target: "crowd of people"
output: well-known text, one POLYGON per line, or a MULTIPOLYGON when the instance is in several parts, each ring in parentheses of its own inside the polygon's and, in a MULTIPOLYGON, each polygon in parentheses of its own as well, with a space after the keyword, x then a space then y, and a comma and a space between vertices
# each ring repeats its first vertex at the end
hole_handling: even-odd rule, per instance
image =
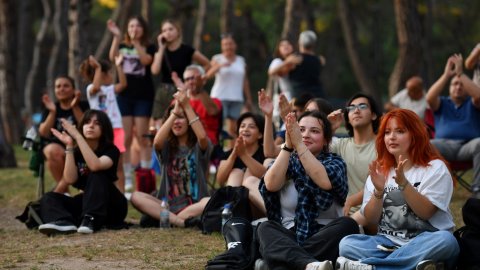
POLYGON ((221 52, 210 59, 189 45, 183 43, 181 29, 175 21, 164 20, 155 44, 150 43, 147 25, 140 16, 131 17, 124 32, 110 19, 106 24, 113 37, 108 60, 98 60, 91 56, 81 64, 81 74, 90 83, 85 90, 87 101, 81 101, 81 91, 76 90, 72 78, 60 75, 55 81, 55 101, 45 94, 42 99, 45 109, 39 129, 39 134, 49 142, 43 149, 47 166, 56 182, 56 187, 41 198, 41 216, 44 222, 38 230, 48 235, 73 232, 92 233, 103 228, 123 228, 128 200, 143 215, 140 226, 158 226, 163 200, 187 202, 184 208, 169 211, 170 224, 180 227, 199 227, 198 219, 210 198, 208 178, 214 177, 217 186, 245 186, 256 218, 268 218, 259 224, 255 232, 259 247, 259 269, 364 269, 427 269, 440 263, 448 269, 453 268, 460 249, 452 233, 455 226, 449 207, 454 183, 448 161, 473 161, 472 193, 480 193, 480 47, 476 46, 465 62, 465 67, 476 71, 473 79, 464 73, 462 56, 456 53, 448 58, 443 74, 427 91, 420 75, 409 78, 405 88, 383 105, 384 113, 375 99, 364 93, 354 94, 341 109, 334 109, 325 94, 320 78, 326 59, 315 53, 317 38, 313 30, 300 33, 297 52, 294 42, 282 38, 268 72, 274 82, 272 89, 258 91, 258 107, 253 106, 246 60, 236 53, 237 45, 232 33, 221 36, 221 52), (124 195, 132 191, 134 168, 150 169, 153 162, 159 162, 161 181, 156 195, 135 190, 131 196, 124 195), (133 160, 134 142, 138 144, 139 161, 133 160), (448 83, 450 96, 439 96, 448 83), (214 80, 212 90, 203 88, 208 80, 214 80), (160 76, 160 84, 155 88, 152 76, 160 76), (70 196, 70 186, 83 192, 70 196), (150 129, 155 131, 153 142, 147 138, 150 129), (230 141, 221 141, 222 129, 230 141), (216 167, 214 176, 210 175, 210 166, 216 167), (342 125, 347 133, 339 136, 342 125))

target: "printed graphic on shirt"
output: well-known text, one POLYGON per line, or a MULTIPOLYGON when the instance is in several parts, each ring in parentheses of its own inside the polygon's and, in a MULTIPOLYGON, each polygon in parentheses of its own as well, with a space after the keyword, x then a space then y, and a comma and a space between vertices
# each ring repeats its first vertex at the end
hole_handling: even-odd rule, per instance
POLYGON ((120 53, 123 54, 123 70, 125 74, 140 76, 145 76, 146 70, 145 71, 145 66, 141 64, 139 55, 135 48, 125 48, 125 47, 120 49, 120 53))
POLYGON ((382 215, 379 227, 379 233, 396 237, 405 240, 413 238, 423 232, 428 231, 432 232, 438 230, 429 223, 430 222, 421 219, 417 216, 415 214, 408 205, 401 191, 397 189, 390 191, 386 196, 383 202, 383 206, 382 215))

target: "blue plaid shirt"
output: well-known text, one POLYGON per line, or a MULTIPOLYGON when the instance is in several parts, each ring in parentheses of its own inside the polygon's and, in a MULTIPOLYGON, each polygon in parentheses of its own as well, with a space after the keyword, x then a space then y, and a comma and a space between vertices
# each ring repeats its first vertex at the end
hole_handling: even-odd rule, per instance
MULTIPOLYGON (((311 236, 319 231, 322 226, 316 222, 316 218, 318 218, 320 210, 327 210, 332 204, 335 199, 340 205, 344 205, 348 192, 348 186, 346 169, 346 165, 342 158, 335 154, 331 153, 320 153, 317 158, 324 166, 332 186, 332 189, 328 191, 322 189, 307 175, 303 166, 300 161, 296 152, 293 152, 290 157, 286 176, 293 181, 298 194, 297 206, 295 212, 295 221, 297 241, 300 245, 311 236)), ((259 186, 259 190, 264 200, 268 218, 274 221, 281 222, 281 218, 280 192, 269 192, 266 188, 263 177, 259 186)))

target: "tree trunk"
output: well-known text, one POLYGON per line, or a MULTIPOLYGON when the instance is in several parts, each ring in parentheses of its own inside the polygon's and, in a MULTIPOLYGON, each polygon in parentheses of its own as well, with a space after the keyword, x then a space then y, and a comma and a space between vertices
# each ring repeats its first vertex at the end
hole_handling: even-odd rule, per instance
POLYGON ((195 28, 194 36, 193 41, 193 45, 197 50, 201 51, 202 39, 202 35, 203 33, 207 10, 207 0, 199 0, 199 6, 197 12, 197 20, 195 28))
POLYGON ((47 74, 46 87, 49 93, 52 97, 54 94, 54 81, 55 77, 58 73, 58 62, 60 54, 62 47, 62 42, 64 39, 63 23, 62 16, 64 13, 64 11, 69 11, 63 7, 69 3, 65 0, 54 0, 54 14, 52 22, 54 35, 54 42, 48 62, 47 69, 47 74))
POLYGON ((302 0, 287 0, 285 7, 285 12, 283 28, 281 37, 285 37, 295 43, 298 38, 300 29, 300 25, 302 18, 302 0))
POLYGON ((88 26, 90 18, 91 0, 70 0, 69 17, 69 29, 68 34, 69 38, 69 68, 68 74, 75 80, 76 88, 81 90, 83 93, 85 86, 79 75, 78 68, 83 60, 87 58, 89 50, 88 33, 88 26))
POLYGON ((421 29, 419 17, 416 7, 417 5, 415 0, 394 0, 395 15, 399 48, 399 52, 397 60, 392 73, 389 79, 389 96, 393 96, 400 89, 404 86, 409 77, 419 74, 422 61, 422 50, 420 45, 421 43, 421 29))
POLYGON ((18 36, 17 51, 16 81, 16 85, 18 90, 18 95, 15 96, 15 103, 18 108, 24 108, 25 96, 25 91, 26 81, 32 59, 33 46, 34 42, 33 23, 33 16, 32 11, 34 8, 34 3, 28 0, 20 0, 18 3, 17 22, 18 28, 17 34, 18 36))
POLYGON ((30 70, 27 76, 25 87, 25 95, 24 100, 26 117, 30 117, 33 111, 33 103, 34 97, 33 93, 34 91, 34 87, 39 87, 36 83, 36 78, 39 71, 42 46, 45 39, 50 22, 51 14, 51 9, 50 4, 48 0, 43 0, 41 1, 44 13, 40 27, 36 37, 34 48, 33 57, 30 70))
MULTIPOLYGON (((120 0, 117 6, 113 12, 111 19, 117 23, 121 30, 123 30, 127 20, 130 15, 132 8, 133 0, 120 0)), ((104 33, 95 53, 95 58, 100 59, 107 58, 108 51, 110 47, 112 39, 112 36, 109 30, 105 27, 104 33)))
POLYGON ((365 71, 366 69, 362 63, 360 59, 359 53, 357 49, 359 47, 358 42, 356 38, 356 32, 350 14, 350 9, 348 5, 347 0, 338 0, 338 8, 339 18, 341 25, 346 48, 353 71, 362 91, 367 94, 372 96, 377 102, 378 104, 382 104, 381 101, 381 96, 379 92, 380 91, 376 91, 372 80, 365 71))
POLYGON ((221 3, 220 27, 221 34, 222 33, 228 33, 232 32, 232 21, 234 17, 234 11, 233 13, 234 7, 234 1, 232 0, 223 0, 221 3))
POLYGON ((140 13, 142 17, 146 20, 148 26, 148 24, 150 24, 152 17, 152 0, 142 0, 141 3, 141 11, 140 13))
POLYGON ((18 116, 18 111, 14 109, 12 102, 12 95, 16 92, 14 70, 10 52, 14 51, 16 41, 15 8, 11 0, 0 0, 0 114, 1 118, 0 125, 0 167, 16 167, 16 161, 11 143, 19 143, 20 137, 18 133, 20 120, 18 116))

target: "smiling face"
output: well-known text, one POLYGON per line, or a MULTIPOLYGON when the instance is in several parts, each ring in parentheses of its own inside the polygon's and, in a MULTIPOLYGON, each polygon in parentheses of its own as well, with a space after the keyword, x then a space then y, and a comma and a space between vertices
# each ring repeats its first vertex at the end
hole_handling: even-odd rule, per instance
POLYGON ((164 22, 161 28, 162 35, 164 36, 168 43, 170 43, 176 40, 180 37, 180 33, 178 29, 173 23, 169 22, 164 22))
POLYGON ((102 134, 102 130, 100 124, 100 123, 97 118, 97 115, 93 115, 90 119, 86 121, 82 127, 82 131, 85 138, 85 139, 90 140, 98 140, 102 134))
POLYGON ((257 126, 253 118, 249 117, 248 117, 244 119, 243 119, 240 125, 238 130, 239 136, 243 137, 245 144, 248 145, 258 144, 259 140, 261 139, 263 135, 257 126))
POLYGON ((127 27, 127 32, 130 39, 134 39, 141 40, 141 37, 142 39, 144 33, 144 29, 142 25, 139 20, 134 18, 129 21, 127 27))
POLYGON ((72 83, 68 78, 60 77, 55 80, 55 95, 58 101, 62 102, 63 101, 67 101, 72 99, 74 95, 74 88, 72 83))
POLYGON ((293 53, 293 46, 289 41, 285 40, 282 40, 278 46, 278 51, 281 57, 284 58, 285 58, 292 53, 293 53))
POLYGON ((299 120, 300 129, 302 136, 302 140, 312 154, 316 156, 322 151, 327 143, 326 138, 325 140, 323 125, 319 119, 315 117, 311 116, 306 116, 299 120))
POLYGON ((400 126, 395 118, 390 118, 387 123, 384 135, 384 141, 388 152, 394 156, 398 160, 399 155, 402 155, 403 159, 408 159, 409 155, 409 151, 412 137, 410 133, 404 126, 400 126))
POLYGON ((221 40, 221 47, 222 53, 226 56, 231 56, 235 55, 236 51, 236 44, 232 37, 226 37, 221 40))

